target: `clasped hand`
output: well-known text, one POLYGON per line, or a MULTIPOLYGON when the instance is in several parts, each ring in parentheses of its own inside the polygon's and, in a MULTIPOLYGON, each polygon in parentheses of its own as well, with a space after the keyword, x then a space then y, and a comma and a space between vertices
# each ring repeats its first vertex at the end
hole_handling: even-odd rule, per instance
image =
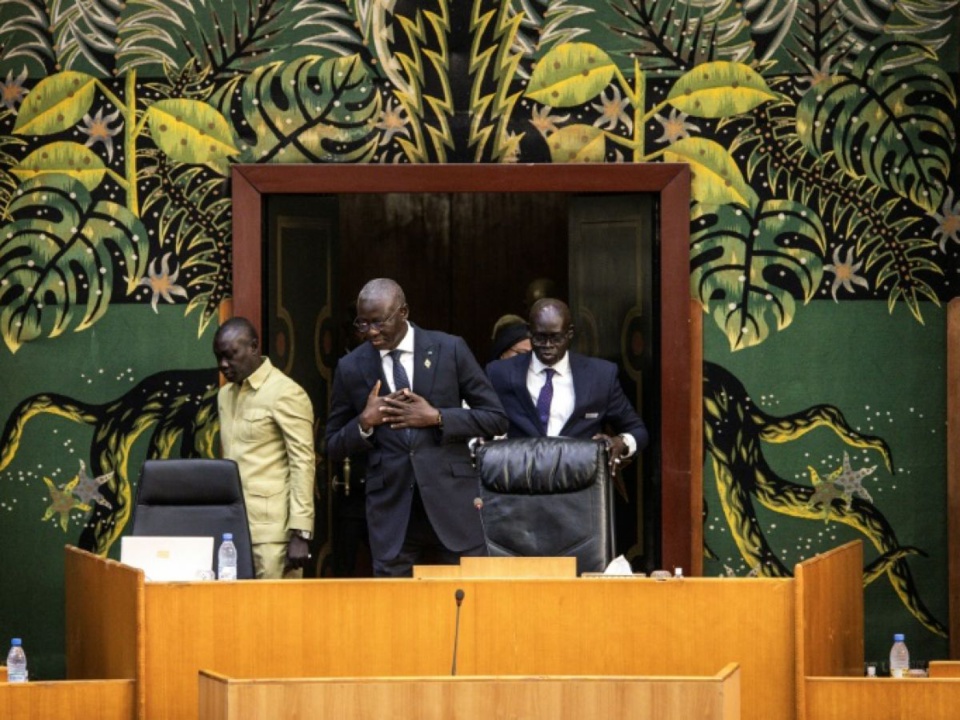
POLYGON ((437 426, 438 411, 423 397, 408 389, 393 392, 384 396, 379 396, 381 381, 377 381, 368 396, 365 408, 361 416, 361 426, 367 428, 387 424, 393 429, 400 429, 437 426))

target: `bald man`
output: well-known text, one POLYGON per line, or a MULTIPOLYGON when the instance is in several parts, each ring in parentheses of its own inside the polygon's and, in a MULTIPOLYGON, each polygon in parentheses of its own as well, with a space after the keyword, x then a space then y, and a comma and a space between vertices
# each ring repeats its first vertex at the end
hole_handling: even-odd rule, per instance
POLYGON ((312 404, 305 391, 261 354, 257 332, 248 319, 236 317, 228 320, 218 329, 214 341, 214 351, 220 371, 227 381, 218 394, 221 445, 224 457, 236 461, 239 467, 250 529, 255 573, 257 578, 276 579, 302 576, 302 568, 310 558, 308 543, 314 529, 314 504, 315 462, 312 404))
POLYGON ((461 556, 486 554, 485 539, 474 502, 479 484, 466 442, 472 437, 496 435, 506 431, 507 419, 491 384, 462 338, 421 328, 409 321, 409 310, 402 287, 389 278, 368 281, 358 296, 355 328, 364 342, 339 361, 335 374, 326 434, 328 458, 334 463, 359 454, 366 455, 366 511, 374 574, 383 577, 410 577, 414 563, 456 564, 461 556))

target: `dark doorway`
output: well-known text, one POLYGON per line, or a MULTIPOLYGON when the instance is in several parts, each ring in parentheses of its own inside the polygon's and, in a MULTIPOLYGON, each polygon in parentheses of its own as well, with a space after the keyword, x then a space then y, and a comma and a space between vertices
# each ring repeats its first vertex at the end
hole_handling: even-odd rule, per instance
MULTIPOLYGON (((622 382, 650 426, 653 444, 626 480, 618 512, 618 548, 642 568, 677 564, 697 571, 691 552, 692 538, 674 520, 679 516, 690 533, 692 469, 691 402, 690 313, 685 225, 680 230, 681 252, 663 231, 681 224, 664 220, 664 201, 676 202, 666 189, 678 179, 688 184, 685 166, 659 166, 657 174, 638 183, 637 165, 625 184, 622 170, 596 183, 606 166, 585 168, 531 167, 442 166, 393 168, 353 168, 238 166, 234 172, 235 228, 235 312, 260 322, 266 346, 312 394, 318 414, 318 436, 322 438, 328 390, 336 360, 350 344, 349 321, 356 292, 367 279, 379 276, 395 277, 405 289, 414 323, 463 335, 483 365, 489 358, 490 333, 495 319, 506 313, 526 314, 531 281, 550 281, 552 293, 571 302, 581 351, 616 361, 622 369, 622 382), (664 254, 671 268, 682 267, 683 284, 664 291, 664 254), (665 386, 660 367, 668 352, 673 385, 665 386), (361 170, 353 182, 337 183, 348 171, 361 170), (664 318, 675 317, 663 334, 664 318)), ((325 564, 316 570, 323 575, 364 574, 366 563, 356 560, 357 521, 362 522, 362 497, 357 483, 363 468, 351 467, 352 495, 343 492, 344 468, 327 468, 320 458, 318 536, 335 538, 321 549, 325 564)))

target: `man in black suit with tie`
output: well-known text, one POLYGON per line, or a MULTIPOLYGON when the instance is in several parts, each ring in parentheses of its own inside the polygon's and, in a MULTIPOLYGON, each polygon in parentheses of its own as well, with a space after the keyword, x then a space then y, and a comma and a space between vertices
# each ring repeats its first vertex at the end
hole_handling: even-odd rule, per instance
POLYGON ((489 381, 462 338, 417 327, 408 321, 409 309, 402 289, 395 281, 383 278, 369 281, 359 293, 355 326, 365 342, 340 360, 335 375, 325 441, 330 462, 338 462, 351 455, 366 454, 366 514, 375 576, 411 576, 413 565, 425 559, 453 565, 464 555, 486 554, 482 525, 473 501, 477 492, 477 477, 466 442, 470 437, 498 435, 507 429, 507 418, 489 381))
POLYGON ((607 361, 568 352, 574 331, 569 307, 559 299, 543 298, 532 306, 529 318, 533 352, 492 362, 485 368, 509 418, 508 438, 552 436, 602 440, 607 443, 612 473, 616 472, 623 459, 630 458, 648 444, 648 434, 643 422, 627 398, 619 382, 617 365, 607 361))

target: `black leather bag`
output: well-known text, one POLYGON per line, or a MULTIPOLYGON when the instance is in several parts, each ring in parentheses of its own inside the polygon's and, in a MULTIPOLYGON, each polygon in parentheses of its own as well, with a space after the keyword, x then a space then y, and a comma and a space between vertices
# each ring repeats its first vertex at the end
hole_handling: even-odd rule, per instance
POLYGON ((486 443, 477 449, 480 509, 488 551, 491 556, 576 556, 578 573, 602 571, 614 557, 614 538, 612 516, 612 487, 604 442, 548 437, 505 440, 486 443))

